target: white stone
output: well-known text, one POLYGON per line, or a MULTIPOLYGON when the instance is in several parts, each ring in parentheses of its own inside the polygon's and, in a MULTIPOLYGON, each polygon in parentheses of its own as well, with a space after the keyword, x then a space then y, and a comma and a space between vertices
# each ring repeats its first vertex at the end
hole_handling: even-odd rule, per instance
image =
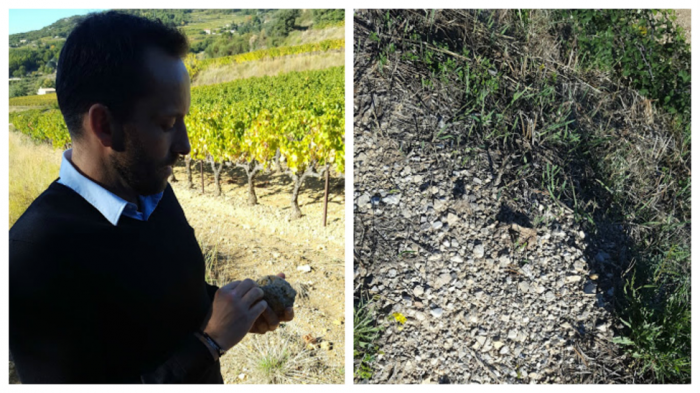
POLYGON ((436 289, 448 284, 452 279, 451 275, 448 273, 444 273, 439 276, 435 282, 435 287, 436 289))
POLYGON ((424 294, 424 290, 422 286, 418 285, 420 286, 416 286, 413 291, 414 295, 418 297, 422 296, 424 294))
POLYGON ((384 203, 393 205, 398 204, 401 198, 401 195, 399 194, 392 194, 382 199, 382 200, 384 203))
POLYGON ((370 196, 366 193, 364 194, 358 198, 357 203, 358 206, 363 206, 369 204, 370 200, 370 196))
POLYGON ((547 299, 548 302, 550 302, 557 298, 557 296, 553 293, 555 292, 550 291, 544 294, 544 298, 547 299))
POLYGON ((529 284, 528 283, 523 281, 519 283, 518 287, 521 292, 528 292, 530 288, 529 284))
POLYGON ((448 213, 447 218, 447 222, 450 227, 452 227, 458 222, 459 218, 458 216, 452 213, 448 213))

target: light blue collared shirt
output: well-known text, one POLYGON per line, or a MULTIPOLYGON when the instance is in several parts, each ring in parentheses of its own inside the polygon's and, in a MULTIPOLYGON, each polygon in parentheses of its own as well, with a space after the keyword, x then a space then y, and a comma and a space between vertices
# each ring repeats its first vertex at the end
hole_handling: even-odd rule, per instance
POLYGON ((64 152, 60 169, 58 182, 70 188, 76 192, 92 205, 111 223, 116 226, 119 220, 122 215, 142 221, 146 221, 155 209, 163 196, 163 192, 157 194, 146 196, 139 195, 138 198, 143 211, 139 211, 137 205, 127 201, 107 190, 82 174, 74 167, 71 161, 72 155, 72 149, 69 149, 64 152))

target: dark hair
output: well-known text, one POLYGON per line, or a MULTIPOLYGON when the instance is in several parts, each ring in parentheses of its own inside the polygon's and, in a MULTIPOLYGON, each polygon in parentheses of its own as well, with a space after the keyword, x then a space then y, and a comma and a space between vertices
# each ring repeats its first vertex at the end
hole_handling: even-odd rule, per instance
POLYGON ((183 33, 160 22, 115 11, 89 15, 73 29, 62 48, 57 66, 56 87, 58 103, 73 140, 82 136, 82 117, 94 103, 99 103, 108 107, 117 121, 124 122, 129 118, 136 100, 147 94, 149 82, 146 77, 143 56, 145 49, 151 47, 162 49, 169 55, 181 58, 185 56, 189 46, 187 38, 183 33))

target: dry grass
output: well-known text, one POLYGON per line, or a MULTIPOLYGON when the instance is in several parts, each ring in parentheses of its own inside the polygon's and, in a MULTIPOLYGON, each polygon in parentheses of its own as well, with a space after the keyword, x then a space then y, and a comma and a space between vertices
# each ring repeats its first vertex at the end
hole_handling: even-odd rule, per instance
POLYGON ((61 152, 53 149, 47 145, 36 145, 29 137, 13 131, 9 133, 9 225, 12 226, 34 200, 40 194, 58 177, 61 159, 61 152))
POLYGON ((310 29, 303 31, 294 31, 289 34, 285 41, 284 45, 286 46, 307 44, 308 43, 313 43, 331 39, 345 39, 345 26, 338 26, 336 27, 331 27, 323 29, 310 29))
POLYGON ((321 350, 306 348, 304 342, 299 333, 294 331, 292 325, 284 325, 274 332, 263 335, 248 335, 221 360, 222 366, 222 374, 226 376, 234 376, 235 380, 226 380, 225 383, 268 384, 307 384, 332 383, 332 379, 328 374, 323 357, 325 353, 321 350))
POLYGON ((253 77, 272 76, 293 71, 302 71, 322 69, 337 66, 345 65, 345 53, 343 49, 342 51, 335 51, 289 56, 281 58, 233 64, 218 68, 209 68, 199 73, 193 82, 193 86, 207 85, 227 82, 239 79, 243 79, 253 77))

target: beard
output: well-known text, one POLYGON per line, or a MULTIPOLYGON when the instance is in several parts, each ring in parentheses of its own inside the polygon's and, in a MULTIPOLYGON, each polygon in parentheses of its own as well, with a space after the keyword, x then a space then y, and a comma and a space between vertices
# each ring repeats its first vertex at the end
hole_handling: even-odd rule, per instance
POLYGON ((149 157, 143 143, 138 137, 138 130, 123 130, 124 146, 124 150, 110 157, 111 165, 127 185, 139 195, 145 196, 159 193, 164 191, 167 186, 169 174, 166 169, 168 165, 174 165, 177 159, 177 155, 166 160, 159 160, 149 157))

